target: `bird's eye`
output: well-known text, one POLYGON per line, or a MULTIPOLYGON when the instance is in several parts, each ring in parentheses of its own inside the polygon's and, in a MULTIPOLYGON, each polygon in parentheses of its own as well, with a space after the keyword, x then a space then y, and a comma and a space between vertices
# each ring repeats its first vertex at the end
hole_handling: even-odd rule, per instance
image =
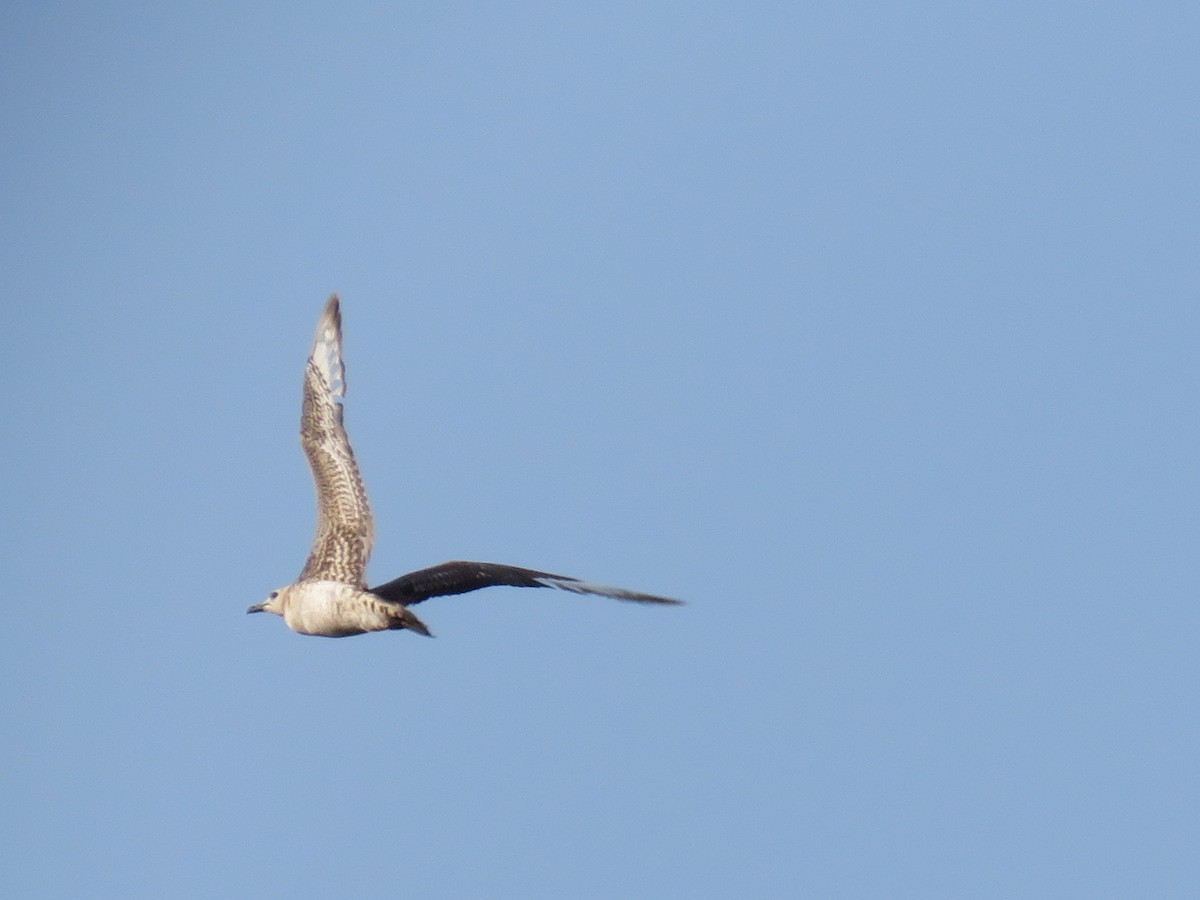
POLYGON ((277 598, 279 592, 277 591, 272 591, 269 596, 269 599, 273 600, 277 598))

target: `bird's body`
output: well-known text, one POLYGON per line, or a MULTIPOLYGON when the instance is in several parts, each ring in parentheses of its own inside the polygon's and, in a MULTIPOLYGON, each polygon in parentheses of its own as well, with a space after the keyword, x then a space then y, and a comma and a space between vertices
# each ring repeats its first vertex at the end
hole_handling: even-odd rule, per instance
POLYGON ((286 626, 299 633, 317 636, 342 637, 374 631, 406 628, 425 634, 429 631, 403 604, 387 602, 370 592, 342 582, 322 580, 307 580, 298 582, 276 592, 286 626))
POLYGON ((372 631, 405 629, 429 636, 429 630, 407 607, 431 597, 458 594, 489 586, 546 587, 649 604, 679 604, 673 599, 589 583, 566 576, 500 564, 454 561, 414 572, 369 590, 364 576, 374 540, 373 520, 362 479, 343 424, 342 400, 346 387, 342 350, 341 315, 336 294, 324 306, 305 371, 300 438, 316 487, 318 512, 317 529, 310 554, 297 582, 272 592, 266 601, 249 608, 248 612, 269 612, 282 616, 290 629, 305 635, 343 637, 372 631))

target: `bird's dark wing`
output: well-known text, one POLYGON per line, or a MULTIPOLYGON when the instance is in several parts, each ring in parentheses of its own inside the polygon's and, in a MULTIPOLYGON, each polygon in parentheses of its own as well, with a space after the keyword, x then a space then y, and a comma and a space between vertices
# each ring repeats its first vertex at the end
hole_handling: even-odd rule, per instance
POLYGON ((404 575, 385 584, 370 589, 371 593, 385 600, 409 606, 433 597, 465 593, 489 586, 550 587, 582 594, 593 594, 633 602, 676 605, 683 601, 617 588, 584 582, 574 578, 501 564, 460 561, 452 561, 404 575))

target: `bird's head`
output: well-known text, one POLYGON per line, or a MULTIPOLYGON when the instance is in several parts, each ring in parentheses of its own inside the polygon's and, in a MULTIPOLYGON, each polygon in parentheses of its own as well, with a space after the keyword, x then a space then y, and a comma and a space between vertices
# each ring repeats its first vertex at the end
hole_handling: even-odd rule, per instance
POLYGON ((282 588, 277 590, 272 591, 264 602, 250 606, 247 610, 247 614, 265 612, 283 616, 287 588, 282 588))

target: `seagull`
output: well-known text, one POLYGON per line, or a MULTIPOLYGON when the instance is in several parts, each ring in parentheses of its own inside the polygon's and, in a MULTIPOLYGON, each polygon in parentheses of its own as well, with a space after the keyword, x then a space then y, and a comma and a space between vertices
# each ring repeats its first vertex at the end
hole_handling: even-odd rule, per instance
POLYGON ((270 593, 266 601, 249 607, 247 613, 267 612, 281 616, 289 628, 303 635, 342 637, 376 631, 405 629, 430 637, 429 628, 408 608, 432 597, 460 594, 491 586, 550 588, 647 604, 678 605, 679 600, 581 581, 572 577, 508 565, 482 562, 451 561, 405 575, 370 589, 364 577, 374 538, 373 520, 362 479, 343 422, 343 402, 346 386, 339 298, 334 294, 327 301, 319 319, 304 378, 300 441, 313 476, 317 502, 317 527, 312 549, 297 581, 270 593))

